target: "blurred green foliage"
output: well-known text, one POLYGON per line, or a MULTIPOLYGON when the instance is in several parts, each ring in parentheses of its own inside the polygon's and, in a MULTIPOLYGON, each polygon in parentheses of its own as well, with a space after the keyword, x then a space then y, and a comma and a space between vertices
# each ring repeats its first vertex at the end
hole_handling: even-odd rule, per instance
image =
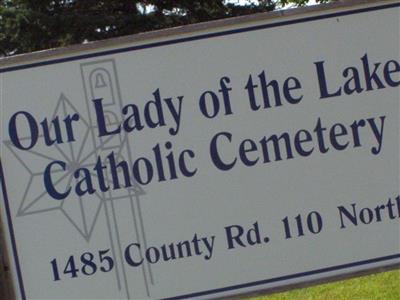
MULTIPOLYGON (((290 5, 305 5, 309 0, 260 0, 256 5, 249 2, 242 4, 220 0, 146 0, 140 1, 130 0, 0 0, 0 55, 10 55, 81 43, 85 41, 92 41, 170 27, 260 12, 271 11, 279 7, 290 5)), ((329 2, 329 0, 317 0, 317 2, 329 2)))

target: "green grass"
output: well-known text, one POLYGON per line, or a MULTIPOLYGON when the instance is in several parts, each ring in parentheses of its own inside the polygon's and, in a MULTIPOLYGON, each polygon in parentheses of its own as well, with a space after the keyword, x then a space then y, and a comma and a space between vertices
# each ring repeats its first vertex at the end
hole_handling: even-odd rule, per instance
POLYGON ((275 294, 267 296, 252 298, 248 300, 400 300, 400 270, 396 270, 362 277, 348 280, 340 281, 334 283, 324 284, 308 288, 300 289, 282 293, 275 294))

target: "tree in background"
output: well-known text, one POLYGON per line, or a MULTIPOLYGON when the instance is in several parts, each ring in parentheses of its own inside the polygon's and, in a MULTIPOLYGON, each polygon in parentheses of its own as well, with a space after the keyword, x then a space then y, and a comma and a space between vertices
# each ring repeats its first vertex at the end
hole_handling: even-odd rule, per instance
MULTIPOLYGON (((223 0, 130 0, 0 0, 0 55, 10 55, 81 43, 87 41, 92 41, 170 27, 260 12, 272 11, 277 8, 291 4, 298 6, 307 4, 310 0, 259 0, 257 4, 247 3, 242 5, 223 0)), ((318 3, 328 2, 331 0, 317 0, 318 3)))

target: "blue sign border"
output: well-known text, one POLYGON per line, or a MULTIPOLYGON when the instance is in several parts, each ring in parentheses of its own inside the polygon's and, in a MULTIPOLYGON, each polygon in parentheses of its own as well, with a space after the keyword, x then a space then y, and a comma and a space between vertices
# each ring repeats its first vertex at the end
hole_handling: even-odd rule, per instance
MULTIPOLYGON (((68 57, 8 67, 0 68, 0 74, 15 71, 79 60, 120 53, 129 52, 146 49, 200 40, 241 33, 267 29, 308 22, 374 11, 400 7, 400 3, 393 3, 389 4, 381 5, 333 13, 329 13, 316 16, 299 18, 299 19, 277 22, 270 24, 265 24, 206 34, 200 34, 195 36, 175 39, 160 42, 156 42, 135 46, 127 47, 68 57)), ((400 259, 400 253, 397 254, 366 260, 323 268, 305 272, 299 273, 268 279, 230 286, 217 289, 202 291, 163 299, 170 300, 186 299, 230 291, 294 279, 360 266, 381 262, 400 259)), ((23 300, 25 300, 26 296, 18 255, 17 247, 14 230, 4 176, 3 170, 0 157, 0 178, 6 213, 8 226, 14 258, 21 296, 23 300)))

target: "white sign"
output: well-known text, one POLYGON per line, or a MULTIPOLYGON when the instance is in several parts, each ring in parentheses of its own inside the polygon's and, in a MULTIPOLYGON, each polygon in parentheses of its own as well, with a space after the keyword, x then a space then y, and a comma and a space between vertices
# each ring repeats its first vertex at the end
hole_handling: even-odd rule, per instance
POLYGON ((400 76, 399 1, 381 1, 373 3, 305 12, 266 20, 256 20, 161 37, 112 47, 89 50, 11 64, 6 61, 0 69, 1 95, 1 206, 17 297, 23 299, 161 299, 211 298, 281 287, 400 264, 399 120, 400 76))

